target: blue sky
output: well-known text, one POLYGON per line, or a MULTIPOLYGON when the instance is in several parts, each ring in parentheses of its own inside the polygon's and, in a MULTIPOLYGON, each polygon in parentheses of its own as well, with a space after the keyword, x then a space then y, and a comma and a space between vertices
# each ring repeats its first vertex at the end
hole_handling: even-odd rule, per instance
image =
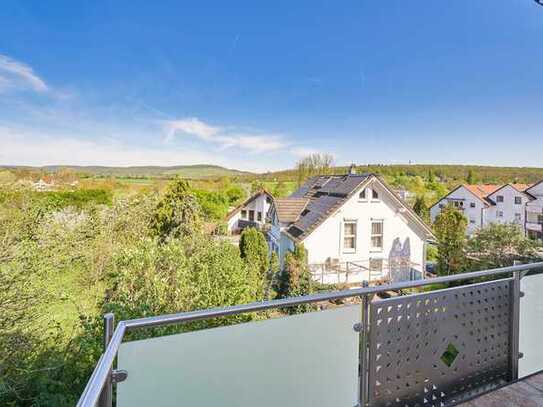
POLYGON ((301 155, 316 151, 333 153, 338 163, 462 163, 543 167, 543 8, 531 0, 379 1, 195 1, 109 1, 80 2, 3 0, 0 10, 0 164, 30 164, 163 165, 209 163, 260 171, 291 167, 301 155))

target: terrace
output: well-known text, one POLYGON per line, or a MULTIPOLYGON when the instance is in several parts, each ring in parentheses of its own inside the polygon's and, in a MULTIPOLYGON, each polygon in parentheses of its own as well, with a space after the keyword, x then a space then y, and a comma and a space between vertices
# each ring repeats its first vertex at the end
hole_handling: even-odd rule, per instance
POLYGON ((540 378, 532 375, 543 371, 543 349, 540 345, 543 323, 543 262, 504 268, 371 287, 366 284, 361 288, 236 306, 123 321, 114 326, 112 314, 105 316, 104 350, 77 406, 111 407, 115 398, 117 406, 339 406, 446 406, 469 402, 466 406, 501 405, 521 405, 509 400, 525 400, 524 405, 541 405, 540 378), (155 328, 310 304, 336 304, 340 306, 306 313, 146 339, 123 342, 125 335, 146 328, 155 328), (453 283, 453 287, 425 292, 414 292, 417 287, 453 283), (381 300, 379 294, 388 290, 412 291, 408 294, 381 300), (358 299, 359 303, 353 305, 348 299, 358 299), (502 394, 497 404, 491 402, 502 394))

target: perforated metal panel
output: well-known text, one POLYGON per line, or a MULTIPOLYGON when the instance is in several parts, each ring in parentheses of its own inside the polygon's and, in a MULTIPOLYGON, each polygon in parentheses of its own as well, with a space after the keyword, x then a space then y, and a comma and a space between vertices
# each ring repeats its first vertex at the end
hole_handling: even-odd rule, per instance
POLYGON ((394 298, 373 302, 370 308, 369 337, 369 406, 444 406, 461 400, 506 382, 510 374, 511 312, 511 279, 437 291, 429 293, 394 298))

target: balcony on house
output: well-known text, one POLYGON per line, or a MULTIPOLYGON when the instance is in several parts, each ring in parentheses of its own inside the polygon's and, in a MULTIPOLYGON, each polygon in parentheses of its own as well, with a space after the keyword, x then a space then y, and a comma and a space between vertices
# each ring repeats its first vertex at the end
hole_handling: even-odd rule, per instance
POLYGON ((364 282, 371 284, 384 284, 388 283, 415 280, 423 278, 422 265, 414 263, 409 258, 403 259, 401 258, 389 260, 378 258, 341 262, 336 259, 331 259, 324 263, 310 264, 309 268, 314 281, 323 284, 331 284, 360 285, 364 282))
MULTIPOLYGON (((470 406, 490 405, 476 397, 498 391, 526 391, 524 405, 540 405, 543 392, 523 387, 514 383, 535 380, 533 375, 543 372, 543 295, 543 262, 526 265, 376 286, 207 310, 122 321, 113 329, 113 318, 109 314, 105 319, 105 348, 77 406, 111 407, 114 399, 117 406, 237 406, 327 407, 378 406, 447 406, 469 401, 470 406), (268 312, 267 317, 302 304, 313 304, 312 310, 302 313, 219 327, 129 341, 123 339, 127 333, 168 325, 183 326, 198 321, 268 312), (415 288, 453 282, 452 288, 415 292, 415 288), (384 299, 379 295, 388 290, 402 290, 406 294, 384 299)), ((516 405, 501 395, 505 403, 491 405, 516 405)))

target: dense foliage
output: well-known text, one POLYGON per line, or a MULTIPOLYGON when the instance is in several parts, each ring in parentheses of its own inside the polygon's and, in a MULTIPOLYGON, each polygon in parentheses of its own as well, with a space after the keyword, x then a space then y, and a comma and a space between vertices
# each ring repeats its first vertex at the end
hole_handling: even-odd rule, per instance
POLYGON ((269 298, 271 281, 269 273, 270 265, 268 250, 268 246, 264 234, 255 228, 247 228, 242 233, 240 237, 239 248, 241 256, 244 261, 251 272, 251 278, 255 281, 255 286, 258 290, 255 294, 257 299, 269 298))
POLYGON ((467 221, 461 212, 451 206, 446 206, 436 218, 434 225, 434 230, 438 243, 438 260, 437 265, 438 269, 438 273, 443 275, 454 274, 464 271, 465 263, 465 250, 467 221))
MULTIPOLYGON (((0 201, 0 304, 2 311, 0 322, 0 405, 29 406, 70 406, 75 404, 101 351, 101 315, 112 310, 121 319, 252 302, 261 299, 262 283, 253 278, 258 270, 242 259, 238 248, 230 243, 207 235, 204 228, 202 211, 190 186, 184 181, 176 180, 160 195, 155 192, 116 197, 109 202, 88 200, 83 206, 72 200, 73 204, 51 204, 50 193, 39 193, 22 188, 5 190, 0 201)), ((251 319, 253 314, 169 328, 167 332, 211 326, 251 319)), ((156 335, 157 331, 143 331, 137 335, 156 335)))
MULTIPOLYGON (((313 291, 312 278, 309 270, 307 258, 307 252, 302 244, 296 244, 292 252, 288 252, 285 256, 285 266, 281 273, 279 281, 278 294, 280 298, 307 295, 313 291)), ((300 312, 304 312, 313 308, 306 304, 287 308, 285 312, 293 313, 300 312)))
POLYGON ((479 269, 486 269, 510 266, 517 262, 528 262, 536 260, 536 243, 532 240, 526 237, 520 226, 515 224, 500 224, 494 223, 476 232, 468 241, 466 248, 471 264, 470 268, 474 270, 479 269))

